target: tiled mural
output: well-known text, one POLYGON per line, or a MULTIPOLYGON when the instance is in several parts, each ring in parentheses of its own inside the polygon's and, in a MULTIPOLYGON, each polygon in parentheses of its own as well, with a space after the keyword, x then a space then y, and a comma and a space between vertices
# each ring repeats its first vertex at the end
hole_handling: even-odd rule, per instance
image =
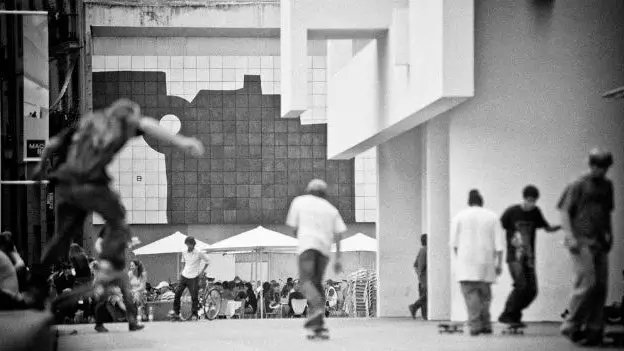
MULTIPOLYGON (((289 181, 277 186, 284 174, 262 163, 267 175, 258 175, 256 171, 244 171, 247 175, 232 175, 246 168, 247 149, 252 160, 261 149, 254 149, 256 128, 260 127, 260 134, 267 133, 269 127, 262 124, 269 113, 274 114, 273 127, 292 130, 293 136, 286 135, 286 143, 294 143, 299 136, 300 142, 308 142, 302 133, 318 134, 316 143, 279 146, 284 136, 273 137, 274 147, 287 153, 286 172, 291 171, 290 179, 310 176, 320 169, 321 151, 327 174, 323 178, 334 184, 335 201, 347 221, 370 222, 376 219, 376 179, 374 153, 369 152, 356 158, 357 172, 351 167, 349 182, 341 181, 341 166, 332 166, 335 161, 326 161, 325 121, 326 93, 325 57, 309 57, 308 79, 309 83, 308 109, 298 121, 279 118, 280 67, 278 56, 93 56, 92 66, 94 74, 94 108, 100 107, 120 96, 131 97, 141 105, 145 114, 155 117, 171 130, 204 137, 208 150, 214 148, 204 160, 187 159, 179 153, 141 138, 134 139, 120 154, 110 167, 116 189, 120 192, 131 223, 230 223, 283 222, 285 213, 283 202, 289 203, 292 195, 281 196, 289 181), (221 116, 225 110, 238 108, 249 111, 235 113, 234 121, 228 120, 233 116, 221 116), (252 184, 251 177, 259 177, 265 177, 265 184, 252 184), (235 94, 234 107, 225 107, 230 101, 224 97, 235 94), (248 133, 242 123, 245 113, 249 114, 248 133), (308 169, 307 153, 312 152, 312 170, 308 169), (229 158, 234 152, 240 160, 227 159, 226 152, 229 158), (260 120, 253 121, 254 110, 260 116, 260 120), (169 102, 174 112, 161 105, 169 102), (256 212, 252 206, 263 208, 265 212, 256 212), (215 107, 220 94, 222 107, 215 107), (258 101, 257 90, 265 94, 258 101), (271 176, 276 184, 268 184, 271 176), (339 173, 333 177, 332 168, 339 173), (241 107, 245 100, 249 107, 241 107), (264 195, 256 198, 259 190, 264 195), (244 86, 246 74, 248 85, 244 86), (216 133, 214 142, 210 137, 216 133), (259 81, 252 76, 260 76, 259 81), (231 145, 234 137, 236 145, 231 145)), ((282 167, 281 151, 277 151, 273 167, 282 167)), ((271 141, 262 134, 261 145, 269 151, 271 141)), ((301 182, 295 182, 293 186, 303 187, 301 182)), ((94 218, 94 223, 101 223, 101 218, 94 218)))

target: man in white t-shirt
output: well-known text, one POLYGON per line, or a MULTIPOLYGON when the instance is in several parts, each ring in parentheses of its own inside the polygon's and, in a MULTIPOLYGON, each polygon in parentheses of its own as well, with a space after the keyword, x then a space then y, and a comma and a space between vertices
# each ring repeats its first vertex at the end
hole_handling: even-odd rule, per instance
POLYGON ((336 242, 335 272, 339 273, 342 269, 340 258, 340 234, 348 230, 338 210, 326 199, 327 185, 324 181, 315 178, 308 185, 306 190, 308 194, 296 197, 292 202, 286 220, 286 224, 294 229, 298 238, 299 267, 300 277, 303 292, 308 300, 309 312, 305 327, 316 332, 327 331, 324 327, 325 297, 323 283, 323 279, 329 260, 332 242, 336 242))
POLYGON ((204 273, 209 264, 209 259, 207 254, 195 248, 196 242, 194 238, 189 236, 184 240, 188 250, 182 253, 182 260, 185 264, 184 268, 181 274, 180 280, 176 289, 172 312, 169 316, 175 320, 180 319, 180 298, 187 287, 191 295, 192 303, 192 311, 191 320, 198 320, 199 300, 198 296, 199 288, 199 279, 204 273))
POLYGON ((483 199, 477 190, 470 190, 468 203, 470 207, 461 211, 452 220, 450 244, 455 260, 454 271, 456 280, 460 282, 462 293, 466 301, 470 331, 470 335, 492 334, 490 311, 491 295, 491 285, 501 273, 502 261, 502 254, 505 241, 502 230, 500 227, 497 214, 492 211, 483 208, 483 199))

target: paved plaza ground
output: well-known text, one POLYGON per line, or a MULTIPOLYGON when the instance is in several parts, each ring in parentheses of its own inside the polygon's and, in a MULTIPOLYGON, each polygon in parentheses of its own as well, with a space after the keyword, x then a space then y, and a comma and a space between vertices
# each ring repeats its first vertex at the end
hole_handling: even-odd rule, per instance
POLYGON ((400 318, 386 319, 330 319, 328 325, 331 330, 331 341, 308 341, 302 328, 303 319, 237 320, 225 320, 190 322, 159 322, 147 323, 144 331, 129 333, 126 324, 117 324, 107 325, 110 333, 98 334, 93 329, 93 325, 65 325, 60 327, 59 351, 88 350, 98 351, 111 350, 137 351, 142 350, 165 350, 169 351, 186 350, 268 350, 272 351, 283 350, 355 350, 359 351, 370 350, 521 350, 555 350, 560 351, 582 349, 576 347, 559 335, 557 323, 540 323, 530 324, 525 335, 510 336, 501 334, 503 326, 495 324, 495 334, 487 336, 471 337, 468 333, 448 335, 438 333, 437 322, 429 322, 400 318), (74 330, 79 332, 75 335, 68 335, 74 330))

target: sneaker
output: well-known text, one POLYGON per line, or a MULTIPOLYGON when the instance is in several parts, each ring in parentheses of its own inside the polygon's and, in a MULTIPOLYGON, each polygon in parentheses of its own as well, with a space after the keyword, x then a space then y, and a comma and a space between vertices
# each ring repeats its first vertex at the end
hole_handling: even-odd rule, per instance
POLYGON ((129 331, 138 331, 144 329, 144 325, 141 325, 134 323, 133 324, 129 324, 129 331))
POLYGON ((571 342, 576 343, 580 341, 585 337, 584 333, 579 330, 578 328, 572 327, 562 327, 560 331, 562 335, 571 341, 571 342))
POLYGON ((99 333, 104 333, 109 331, 108 329, 103 326, 105 325, 98 325, 96 324, 94 329, 99 333))
POLYGON ((517 321, 516 321, 506 315, 501 315, 498 319, 499 322, 505 324, 516 324, 519 322, 517 321))
POLYGON ((412 318, 415 319, 416 317, 416 306, 415 308, 414 304, 411 304, 407 307, 409 307, 409 310, 412 318))

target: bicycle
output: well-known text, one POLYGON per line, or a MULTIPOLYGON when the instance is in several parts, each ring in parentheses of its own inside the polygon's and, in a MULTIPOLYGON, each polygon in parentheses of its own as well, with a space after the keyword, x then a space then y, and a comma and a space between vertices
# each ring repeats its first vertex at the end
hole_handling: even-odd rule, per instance
MULTIPOLYGON (((199 300, 199 309, 203 311, 204 317, 209 320, 214 320, 220 313, 222 302, 221 291, 211 280, 211 278, 205 278, 204 283, 205 287, 201 288, 198 294, 199 300)), ((190 319, 192 315, 192 302, 191 295, 188 289, 185 289, 181 297, 180 304, 180 319, 185 321, 190 319)))

